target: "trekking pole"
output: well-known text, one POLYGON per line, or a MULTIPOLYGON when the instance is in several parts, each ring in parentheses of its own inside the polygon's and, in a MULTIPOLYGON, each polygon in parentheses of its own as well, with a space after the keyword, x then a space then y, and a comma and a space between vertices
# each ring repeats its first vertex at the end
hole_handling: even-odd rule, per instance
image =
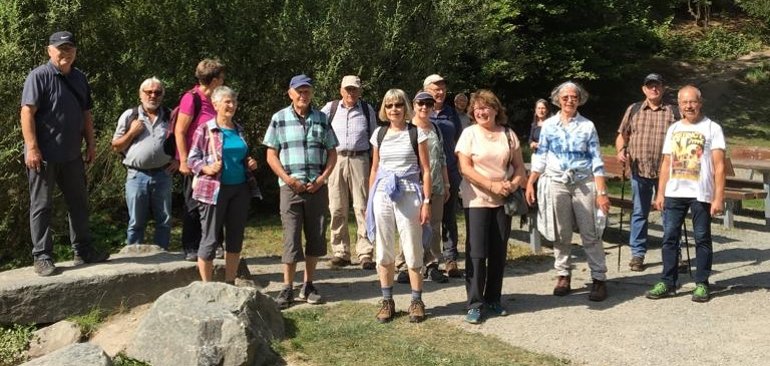
MULTIPOLYGON (((623 236, 622 230, 623 216, 624 211, 622 202, 624 201, 625 185, 625 171, 626 163, 622 161, 621 174, 621 197, 619 225, 619 230, 620 242, 618 245, 618 253, 617 266, 617 270, 620 271, 621 261, 621 250, 623 242, 622 238, 623 236)), ((625 148, 623 151, 626 152, 625 148)))
MULTIPOLYGON (((688 272, 691 278, 692 278, 691 265, 691 261, 689 248, 689 244, 687 231, 686 224, 686 220, 683 220, 683 227, 685 240, 685 244, 686 254, 687 258, 688 272)), ((680 250, 681 252, 681 247, 680 250)))

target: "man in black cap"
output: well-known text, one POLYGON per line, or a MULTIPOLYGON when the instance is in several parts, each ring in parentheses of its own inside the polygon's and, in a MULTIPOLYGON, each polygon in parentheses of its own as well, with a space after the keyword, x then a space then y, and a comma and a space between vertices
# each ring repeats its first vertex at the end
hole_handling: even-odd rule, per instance
POLYGON ((52 232, 50 226, 54 182, 59 186, 67 205, 70 229, 70 239, 74 252, 75 264, 102 262, 108 259, 109 254, 96 250, 92 245, 88 224, 89 213, 84 162, 89 164, 95 157, 95 147, 91 92, 85 75, 73 65, 77 53, 75 37, 69 32, 63 31, 51 34, 47 50, 50 60, 29 73, 25 81, 21 101, 21 124, 25 147, 24 153, 30 192, 30 228, 33 247, 34 269, 39 276, 48 276, 54 273, 52 232), (83 138, 86 142, 86 155, 81 155, 83 138))
POLYGON ((627 108, 619 127, 616 142, 617 159, 630 167, 633 198, 633 210, 630 220, 630 236, 629 243, 632 253, 632 257, 629 266, 632 271, 643 271, 647 244, 648 218, 654 191, 657 187, 662 156, 661 151, 668 127, 681 117, 677 107, 662 101, 665 89, 662 76, 654 72, 646 76, 643 81, 642 90, 645 96, 645 100, 632 104, 627 108))

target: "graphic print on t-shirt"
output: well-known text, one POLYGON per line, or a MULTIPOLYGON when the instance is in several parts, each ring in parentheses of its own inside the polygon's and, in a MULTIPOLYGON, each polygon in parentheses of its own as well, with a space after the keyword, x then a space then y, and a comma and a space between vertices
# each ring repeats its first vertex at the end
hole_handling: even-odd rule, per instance
POLYGON ((695 131, 683 131, 679 132, 674 132, 672 136, 673 143, 672 156, 672 178, 679 179, 698 181, 700 176, 701 162, 701 158, 703 154, 705 142, 705 137, 702 133, 695 131))

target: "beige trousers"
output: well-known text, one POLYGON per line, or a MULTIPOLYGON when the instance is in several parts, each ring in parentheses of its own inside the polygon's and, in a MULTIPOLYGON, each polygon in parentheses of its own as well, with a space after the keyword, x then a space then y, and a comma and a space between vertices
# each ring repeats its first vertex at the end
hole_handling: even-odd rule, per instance
POLYGON ((368 153, 360 156, 349 157, 338 155, 336 165, 328 180, 329 206, 331 217, 330 225, 332 250, 333 256, 349 260, 351 255, 350 249, 351 243, 348 228, 348 220, 350 209, 350 201, 352 197, 354 215, 356 220, 356 252, 359 259, 364 257, 373 258, 373 245, 367 238, 364 212, 367 204, 368 184, 370 165, 368 153))

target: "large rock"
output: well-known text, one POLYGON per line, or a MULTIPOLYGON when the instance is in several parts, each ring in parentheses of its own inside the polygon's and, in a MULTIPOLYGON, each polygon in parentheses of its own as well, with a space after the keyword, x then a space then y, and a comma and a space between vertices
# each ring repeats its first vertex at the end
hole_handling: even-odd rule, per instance
POLYGON ((106 355, 100 347, 89 343, 77 343, 61 349, 47 355, 22 364, 22 366, 111 366, 113 361, 106 355))
POLYGON ((283 318, 276 304, 272 299, 252 288, 230 286, 222 283, 211 283, 195 282, 186 287, 173 290, 159 297, 140 324, 133 341, 127 348, 127 355, 155 366, 204 365, 274 365, 279 358, 270 348, 271 341, 282 338, 284 334, 283 318))
MULTIPOLYGON (((135 254, 116 254, 106 263, 79 266, 74 267, 71 262, 56 263, 60 273, 49 277, 38 277, 30 267, 0 272, 0 324, 53 323, 74 315, 84 314, 96 307, 108 312, 118 309, 152 302, 161 295, 169 290, 187 285, 200 278, 196 263, 183 261, 180 253, 159 252, 156 246, 130 246, 126 251, 135 254)), ((215 260, 215 278, 223 279, 223 260, 215 260)))
POLYGON ((31 358, 35 358, 40 357, 75 343, 79 342, 82 336, 82 332, 78 325, 70 321, 65 320, 44 328, 38 330, 34 332, 27 355, 31 358))

